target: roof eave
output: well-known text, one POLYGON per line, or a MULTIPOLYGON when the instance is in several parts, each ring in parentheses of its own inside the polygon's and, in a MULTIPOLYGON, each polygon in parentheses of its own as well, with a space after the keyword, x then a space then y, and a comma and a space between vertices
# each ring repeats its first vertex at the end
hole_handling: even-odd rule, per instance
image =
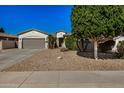
POLYGON ((31 29, 24 31, 18 34, 17 33, 17 37, 19 35, 21 35, 28 32, 33 31, 33 30, 44 34, 49 35, 48 33, 40 31, 41 30, 35 29, 31 29))

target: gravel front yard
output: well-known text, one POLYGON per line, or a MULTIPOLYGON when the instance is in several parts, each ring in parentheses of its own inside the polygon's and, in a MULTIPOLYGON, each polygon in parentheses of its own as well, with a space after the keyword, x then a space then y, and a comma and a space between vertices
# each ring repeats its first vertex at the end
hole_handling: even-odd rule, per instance
POLYGON ((75 70, 89 71, 102 70, 100 71, 107 70, 124 70, 124 60, 122 59, 107 59, 103 60, 101 59, 97 60, 97 61, 93 59, 89 59, 84 57, 78 56, 75 51, 60 52, 60 50, 58 49, 46 49, 48 50, 44 50, 39 52, 35 54, 31 57, 27 59, 20 63, 13 65, 13 66, 3 70, 4 71, 56 71, 54 70, 61 71, 74 70, 77 71, 75 70), (59 57, 61 58, 58 58, 59 57))

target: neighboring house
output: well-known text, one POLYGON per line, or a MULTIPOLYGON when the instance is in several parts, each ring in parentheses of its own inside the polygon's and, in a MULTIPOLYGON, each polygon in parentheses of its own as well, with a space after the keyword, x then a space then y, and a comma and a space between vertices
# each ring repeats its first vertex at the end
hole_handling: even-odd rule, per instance
POLYGON ((0 33, 0 50, 4 49, 17 48, 17 40, 18 40, 17 36, 7 34, 3 33, 0 33))
POLYGON ((58 31, 60 32, 56 32, 56 36, 57 40, 56 38, 57 47, 62 47, 62 46, 64 42, 64 35, 66 35, 66 33, 62 31, 58 31))
POLYGON ((48 41, 47 40, 48 34, 44 32, 39 31, 41 30, 34 29, 30 29, 24 32, 19 33, 18 36, 19 41, 18 42, 18 48, 20 49, 24 48, 25 49, 39 49, 48 48, 48 41))
POLYGON ((68 33, 66 33, 63 31, 59 31, 51 35, 49 35, 49 48, 53 48, 66 47, 65 44, 65 38, 68 33))

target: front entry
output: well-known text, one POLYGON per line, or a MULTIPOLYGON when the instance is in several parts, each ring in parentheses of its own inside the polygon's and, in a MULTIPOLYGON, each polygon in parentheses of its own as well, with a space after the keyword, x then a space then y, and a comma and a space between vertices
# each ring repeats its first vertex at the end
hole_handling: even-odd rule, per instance
POLYGON ((59 47, 62 47, 63 41, 64 43, 64 38, 59 38, 59 47))

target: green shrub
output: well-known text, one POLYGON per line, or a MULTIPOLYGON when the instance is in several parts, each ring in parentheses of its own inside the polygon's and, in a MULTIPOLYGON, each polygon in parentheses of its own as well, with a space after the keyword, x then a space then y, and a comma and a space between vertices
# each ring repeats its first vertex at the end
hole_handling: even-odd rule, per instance
POLYGON ((65 40, 65 44, 68 49, 73 50, 77 50, 76 39, 72 36, 68 36, 65 40))
POLYGON ((118 47, 118 50, 117 57, 122 58, 124 59, 124 42, 121 42, 118 47))

